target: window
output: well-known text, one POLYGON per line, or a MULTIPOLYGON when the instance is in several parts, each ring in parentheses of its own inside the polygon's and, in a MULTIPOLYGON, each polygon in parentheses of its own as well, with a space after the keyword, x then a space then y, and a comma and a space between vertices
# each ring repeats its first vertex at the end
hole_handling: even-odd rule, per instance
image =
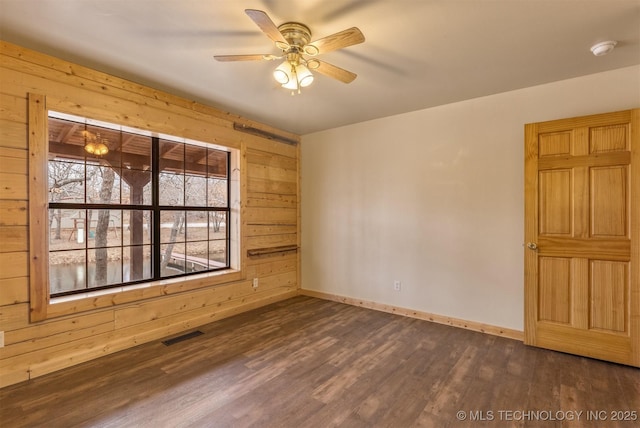
POLYGON ((204 143, 152 133, 49 111, 48 123, 49 141, 47 172, 48 182, 49 295, 56 297, 226 269, 231 267, 231 229, 230 188, 231 150, 204 143))

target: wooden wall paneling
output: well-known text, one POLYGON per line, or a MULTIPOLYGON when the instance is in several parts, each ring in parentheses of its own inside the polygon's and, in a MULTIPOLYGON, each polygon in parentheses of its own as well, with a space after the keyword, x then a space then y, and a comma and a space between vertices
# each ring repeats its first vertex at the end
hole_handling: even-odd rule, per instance
MULTIPOLYGON (((0 248, 0 253, 28 251, 28 236, 26 208, 26 201, 12 200, 0 200, 0 240, 3 244, 0 248)), ((21 148, 5 147, 0 147, 0 169, 3 173, 20 175, 20 177, 16 179, 21 181, 27 170, 27 151, 21 148)), ((9 296, 9 300, 4 298, 0 299, 0 305, 13 298, 9 296)), ((11 193, 6 189, 2 193, 7 196, 11 193)), ((12 290, 11 296, 16 296, 14 290, 12 290)), ((18 191, 14 186, 14 189, 16 197, 18 191)), ((5 291, 0 288, 0 292, 5 291)))
POLYGON ((297 171, 295 170, 289 170, 281 168, 262 165, 251 164, 251 168, 249 170, 250 177, 256 179, 263 179, 276 181, 280 181, 292 183, 296 183, 297 171))
MULTIPOLYGON (((219 138, 223 136, 231 136, 223 142, 229 145, 236 141, 238 132, 233 130, 234 123, 247 122, 247 120, 226 114, 220 115, 212 114, 213 108, 191 103, 181 107, 159 100, 155 91, 153 98, 142 96, 138 92, 122 89, 115 85, 106 85, 102 83, 95 83, 91 78, 81 78, 75 74, 70 78, 69 73, 60 73, 56 80, 48 77, 46 71, 36 72, 36 66, 31 65, 28 69, 29 74, 21 73, 11 75, 15 70, 8 71, 7 79, 12 79, 13 87, 26 86, 36 91, 46 92, 60 99, 60 103, 66 103, 67 108, 82 108, 82 104, 74 105, 77 101, 72 97, 79 86, 93 92, 103 93, 124 100, 129 100, 141 106, 147 106, 153 109, 164 110, 174 114, 180 114, 187 118, 193 118, 204 123, 211 123, 218 128, 219 138), (71 95, 59 89, 52 92, 49 83, 52 79, 56 83, 70 84, 71 95), (26 76, 32 79, 25 84, 26 76), (38 83, 35 79, 41 79, 38 83)), ((290 140, 299 141, 299 136, 257 123, 248 123, 252 127, 265 130, 270 133, 280 135, 290 140)), ((203 139, 203 133, 185 136, 190 138, 203 139)), ((188 133, 199 128, 184 128, 183 130, 188 133)), ((20 68, 12 64, 8 65, 14 69, 20 68)), ((6 59, 2 62, 6 63, 11 61, 6 59)))
MULTIPOLYGON (((260 147, 254 144, 252 144, 247 147, 246 154, 247 162, 253 165, 261 165, 281 168, 289 170, 297 170, 297 163, 295 145, 281 143, 285 145, 275 150, 278 151, 270 151, 264 146, 260 147)), ((261 139, 270 143, 274 143, 274 141, 267 138, 263 138, 261 139)), ((248 135, 252 138, 262 138, 258 136, 248 135)))
POLYGON ((28 353, 18 355, 0 360, 0 380, 5 384, 4 373, 21 372, 27 372, 31 378, 45 374, 80 363, 130 347, 136 344, 130 337, 120 337, 123 343, 116 343, 119 337, 117 332, 110 332, 91 336, 76 340, 64 342, 60 344, 42 349, 38 349, 28 353))
POLYGON ((29 309, 27 304, 21 303, 19 304, 14 304, 0 307, 0 325, 4 331, 8 331, 21 328, 28 326, 28 315, 29 309))
POLYGON ((287 272, 296 271, 297 266, 297 255, 293 253, 283 253, 276 255, 271 255, 263 257, 253 257, 248 260, 247 265, 247 278, 263 277, 283 272, 287 272))
MULTIPOLYGON (((232 129, 238 122, 298 142, 299 136, 242 118, 168 94, 6 43, 1 41, 0 57, 0 207, 0 239, 7 244, 0 251, 0 322, 5 333, 5 347, 0 349, 0 387, 22 381, 148 341, 179 333, 209 322, 297 295, 299 286, 299 259, 297 254, 274 254, 247 259, 246 254, 247 245, 263 245, 284 242, 299 243, 298 171, 299 147, 232 129), (30 202, 28 180, 42 181, 26 166, 33 150, 43 150, 28 141, 47 141, 39 133, 46 132, 46 126, 28 130, 27 123, 46 121, 45 97, 49 109, 220 144, 240 150, 241 271, 230 276, 214 274, 199 276, 194 280, 165 280, 161 286, 141 287, 126 293, 96 295, 90 299, 68 299, 49 306, 51 319, 35 322, 29 320, 29 248, 35 248, 29 242, 28 231, 30 202), (253 277, 259 277, 259 288, 252 288, 253 277)), ((39 272, 44 281, 48 274, 39 272)))
MULTIPOLYGON (((233 128, 233 122, 227 119, 222 119, 201 113, 189 108, 183 108, 144 95, 138 92, 127 90, 113 84, 101 84, 89 76, 81 76, 53 70, 48 67, 22 61, 6 56, 0 56, 2 65, 5 69, 3 77, 10 84, 5 91, 18 95, 27 88, 32 92, 41 92, 56 98, 61 102, 70 102, 77 96, 79 104, 91 104, 84 98, 90 93, 105 95, 102 99, 102 106, 108 110, 113 102, 118 99, 127 100, 154 111, 168 111, 174 114, 180 114, 200 120, 206 123, 213 123, 220 127, 233 128), (68 89, 71 93, 65 93, 64 89, 68 89)), ((96 76, 98 72, 94 72, 92 76, 96 76)))
POLYGON ((220 274, 214 273, 185 278, 173 278, 160 281, 162 285, 144 286, 136 288, 132 288, 120 293, 115 294, 107 293, 97 293, 89 298, 77 300, 65 300, 50 306, 48 312, 50 317, 62 316, 83 311, 87 311, 135 302, 142 300, 195 290, 208 286, 216 286, 242 279, 242 272, 238 272, 227 274, 220 274))
POLYGON ((0 172, 0 199, 19 200, 27 200, 28 187, 27 184, 27 174, 20 174, 0 172))
POLYGON ((249 177, 253 178, 296 183, 297 179, 297 169, 290 169, 279 167, 252 163, 248 161, 250 167, 248 173, 249 177))
POLYGON ((291 233, 292 234, 276 235, 254 236, 248 236, 246 244, 245 249, 252 249, 267 248, 284 246, 289 245, 297 245, 297 234, 291 233))
MULTIPOLYGON (((27 120, 27 106, 26 93, 22 96, 16 96, 0 92, 0 120, 26 124, 27 120)), ((4 72, 2 76, 4 79, 4 72)), ((3 89, 4 91, 4 84, 3 89)))
POLYGON ((4 119, 0 119, 0 147, 22 149, 27 150, 27 128, 26 121, 15 121, 4 119))
POLYGON ((20 148, 14 148, 0 147, 0 170, 6 173, 12 173, 23 174, 27 169, 27 150, 20 148))
POLYGON ((3 253, 0 259, 0 279, 14 278, 19 277, 28 277, 28 254, 25 252, 12 252, 10 253, 3 253))
POLYGON ((28 208, 27 201, 23 200, 0 200, 0 226, 24 226, 28 225, 28 208))
POLYGON ((297 195, 289 195, 266 193, 257 192, 253 191, 246 199, 246 206, 252 208, 285 208, 296 209, 298 202, 297 195))
POLYGON ((272 155, 278 155, 296 159, 297 153, 296 146, 283 143, 250 134, 243 134, 243 140, 247 143, 246 147, 247 151, 253 150, 268 153, 272 155))
POLYGON ((246 210, 245 218, 249 224, 262 225, 289 225, 296 224, 297 220, 297 212, 295 208, 265 207, 251 207, 246 210))
POLYGON ((114 330, 113 317, 112 311, 109 311, 111 316, 109 320, 98 324, 88 326, 85 328, 80 328, 76 326, 59 333, 36 337, 31 339, 13 343, 7 342, 15 340, 15 336, 23 334, 23 330, 29 330, 29 327, 9 332, 5 336, 7 346, 0 348, 0 359, 4 359, 33 352, 43 353, 48 348, 62 344, 68 343, 88 337, 92 337, 106 332, 110 332, 114 330))
MULTIPOLYGON (((39 323, 34 323, 30 324, 24 328, 14 330, 6 333, 5 338, 5 344, 10 345, 22 343, 36 343, 41 340, 51 337, 59 337, 77 330, 84 330, 102 325, 110 325, 113 331, 114 317, 113 310, 106 310, 91 313, 47 320, 39 323)), ((37 350, 39 346, 34 345, 31 350, 37 350)))
POLYGON ((77 82, 76 85, 64 80, 57 81, 37 76, 25 75, 11 70, 2 73, 4 78, 14 78, 9 87, 17 94, 27 91, 47 94, 49 107, 53 110, 79 115, 138 128, 151 130, 224 145, 237 148, 237 134, 227 121, 216 119, 188 110, 181 112, 162 104, 163 109, 152 106, 153 102, 123 91, 116 95, 117 90, 101 91, 98 97, 86 82, 77 82))
POLYGON ((3 361, 0 361, 0 388, 6 386, 22 382, 30 379, 30 372, 25 364, 17 366, 15 365, 2 366, 3 361))
POLYGON ((0 144, 4 148, 0 154, 0 199, 23 200, 27 200, 27 190, 26 169, 21 171, 17 169, 19 162, 13 163, 11 157, 20 157, 20 149, 26 150, 27 145, 26 140, 27 135, 26 132, 27 108, 26 93, 21 97, 10 95, 0 92, 0 124, 3 128, 0 144), (17 142, 18 137, 23 141, 17 142))
POLYGON ((0 245, 0 253, 13 252, 28 251, 28 230, 27 226, 0 226, 0 241, 3 245, 0 245))
POLYGON ((295 183, 280 181, 276 181, 264 179, 248 178, 247 181, 247 186, 248 192, 270 193, 281 194, 295 195, 297 192, 297 187, 295 183))
POLYGON ((272 235, 297 234, 297 226, 294 224, 250 224, 246 226, 247 235, 253 237, 257 236, 272 235))
POLYGON ((223 302, 233 300, 232 294, 234 289, 240 288, 244 288, 244 295, 251 293, 249 281, 242 281, 241 283, 232 285, 223 285, 215 288, 199 290, 188 293, 180 294, 163 298, 157 298, 115 309, 115 323, 116 329, 122 329, 134 325, 166 318, 172 315, 180 313, 186 313, 195 310, 199 310, 214 307, 223 302))
POLYGON ((261 150, 252 149, 248 149, 246 154, 247 162, 253 165, 260 165, 279 168, 297 172, 297 159, 289 156, 277 155, 261 150))
MULTIPOLYGON (((298 195, 298 190, 297 186, 298 178, 297 160, 283 155, 269 155, 265 152, 254 149, 247 149, 248 195, 261 194, 261 207, 253 207, 246 209, 247 232, 246 249, 250 250, 289 246, 299 247, 298 212, 295 207, 287 208, 279 208, 278 206, 283 204, 281 199, 273 198, 268 200, 263 196, 272 193, 279 195, 286 194, 298 195), (276 203, 275 207, 267 202, 276 203)), ((270 257, 278 254, 269 254, 270 257)))
MULTIPOLYGON (((0 306, 10 305, 11 304, 26 303, 28 300, 28 277, 18 277, 16 278, 12 278, 0 279, 0 306)), ((5 334, 5 344, 7 339, 5 334)))
POLYGON ((48 78, 52 72, 60 72, 64 82, 75 76, 89 82, 94 82, 98 85, 91 88, 98 93, 102 91, 109 92, 114 89, 121 89, 129 93, 124 98, 142 95, 145 103, 159 102, 158 106, 166 105, 197 113, 201 113, 209 117, 214 117, 232 123, 239 123, 282 136, 290 140, 299 141, 300 137, 296 134, 285 131, 207 106, 133 82, 117 78, 107 74, 61 60, 5 42, 1 42, 2 64, 11 59, 18 59, 17 65, 27 73, 35 66, 47 66, 42 77, 48 78))
MULTIPOLYGON (((95 107, 90 104, 79 104, 73 101, 64 101, 51 98, 50 106, 52 110, 88 117, 142 129, 165 133, 171 135, 181 136, 200 141, 218 144, 233 148, 240 148, 234 131, 230 129, 187 117, 175 113, 163 112, 150 108, 141 106, 127 100, 118 99, 112 105, 95 107)), ((87 102, 90 102, 91 94, 87 94, 87 102)))
POLYGON ((247 297, 277 289, 279 287, 288 286, 296 281, 291 281, 292 273, 288 272, 282 274, 261 278, 259 289, 254 289, 249 280, 234 284, 221 286, 214 288, 196 291, 143 302, 122 308, 115 308, 115 325, 116 329, 126 328, 131 326, 165 318, 184 312, 195 310, 201 310, 206 307, 220 307, 224 301, 224 305, 231 305, 247 297))
POLYGON ((289 296, 288 292, 291 291, 291 286, 275 283, 273 287, 265 287, 265 290, 248 290, 251 285, 249 281, 245 281, 245 292, 240 296, 226 300, 211 301, 211 305, 199 307, 195 306, 181 312, 171 313, 165 303, 151 302, 143 307, 143 316, 136 315, 134 319, 130 319, 131 312, 130 308, 118 309, 116 313, 117 332, 123 337, 140 336, 157 330, 165 332, 158 337, 164 337, 190 329, 226 317, 230 313, 234 314, 244 312, 247 307, 256 308, 282 299, 277 297, 284 295, 289 296), (156 318, 149 318, 148 314, 155 312, 161 315, 156 318))

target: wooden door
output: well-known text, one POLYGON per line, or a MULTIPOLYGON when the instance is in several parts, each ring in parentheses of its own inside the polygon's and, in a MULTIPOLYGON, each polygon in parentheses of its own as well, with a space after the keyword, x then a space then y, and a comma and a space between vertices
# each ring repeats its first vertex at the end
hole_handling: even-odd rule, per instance
POLYGON ((640 109, 525 125, 525 344, 640 367, 640 109))

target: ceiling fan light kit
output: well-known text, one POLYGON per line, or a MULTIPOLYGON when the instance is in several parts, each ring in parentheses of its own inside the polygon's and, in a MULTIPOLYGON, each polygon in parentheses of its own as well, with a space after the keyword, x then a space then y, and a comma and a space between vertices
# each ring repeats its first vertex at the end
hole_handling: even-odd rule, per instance
POLYGON ((291 78, 291 67, 286 60, 285 62, 282 63, 274 70, 273 75, 277 82, 283 85, 288 83, 291 78))
POLYGON ((213 57, 219 61, 275 60, 284 58, 283 62, 274 69, 273 73, 274 79, 285 89, 291 90, 292 95, 300 92, 301 88, 309 86, 314 80, 314 76, 311 70, 346 83, 353 81, 357 76, 356 74, 315 58, 307 59, 304 55, 313 57, 320 54, 343 48, 364 42, 364 36, 358 28, 353 27, 315 41, 311 41, 311 31, 306 25, 295 22, 289 22, 276 26, 266 13, 260 10, 246 9, 245 12, 274 43, 276 47, 283 52, 280 56, 269 54, 247 55, 217 55, 213 57))

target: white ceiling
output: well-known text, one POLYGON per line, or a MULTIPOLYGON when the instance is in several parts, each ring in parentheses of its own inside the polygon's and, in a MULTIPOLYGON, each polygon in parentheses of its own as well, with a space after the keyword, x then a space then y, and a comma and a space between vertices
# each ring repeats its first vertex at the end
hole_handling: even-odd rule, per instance
POLYGON ((640 64, 640 0, 192 0, 0 0, 0 36, 3 40, 163 90, 299 134, 305 134, 344 125, 549 82, 640 64), (318 74, 313 84, 296 97, 278 86, 270 74, 277 61, 217 63, 212 55, 278 53, 273 44, 244 13, 245 8, 265 10, 276 24, 298 20, 311 28, 314 40, 353 26, 360 27, 366 38, 365 43, 323 55, 318 58, 359 74, 355 81, 348 85, 318 74), (594 57, 589 49, 594 43, 611 39, 619 41, 616 49, 608 56, 594 57))

